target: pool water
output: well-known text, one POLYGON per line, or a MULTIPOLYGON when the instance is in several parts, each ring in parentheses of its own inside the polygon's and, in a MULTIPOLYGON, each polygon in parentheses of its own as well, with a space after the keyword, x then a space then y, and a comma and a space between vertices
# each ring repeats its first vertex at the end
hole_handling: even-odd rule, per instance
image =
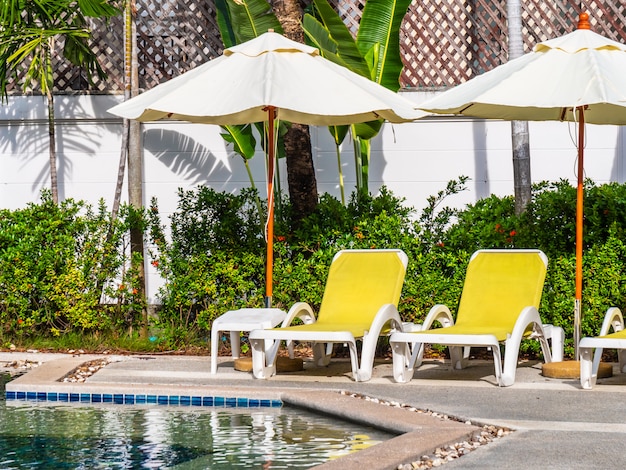
POLYGON ((253 469, 294 469, 307 468, 378 443, 393 436, 374 429, 340 421, 291 407, 234 409, 228 408, 180 408, 168 406, 96 405, 53 405, 41 403, 0 400, 0 469, 15 469, 220 469, 240 468, 253 469))

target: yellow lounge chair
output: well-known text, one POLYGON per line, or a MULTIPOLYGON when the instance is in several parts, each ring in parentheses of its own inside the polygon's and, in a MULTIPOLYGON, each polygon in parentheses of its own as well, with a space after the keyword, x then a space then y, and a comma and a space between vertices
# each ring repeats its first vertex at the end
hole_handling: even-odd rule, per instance
POLYGON ((302 301, 293 305, 280 328, 250 331, 249 338, 252 349, 253 373, 255 378, 268 378, 276 373, 275 361, 280 341, 310 341, 314 343, 315 362, 321 366, 328 365, 330 357, 323 344, 344 343, 349 346, 354 381, 366 381, 371 378, 376 346, 380 334, 388 334, 395 329, 402 330, 402 324, 397 308, 404 280, 408 258, 401 250, 374 250, 344 250, 337 253, 332 261, 317 319, 311 307, 302 301), (295 317, 304 320, 304 325, 289 326, 295 317), (360 365, 356 343, 358 339, 362 339, 360 365), (269 346, 266 351, 266 341, 273 341, 269 346))
MULTIPOLYGON (((411 332, 395 332, 390 338, 393 354, 393 365, 394 377, 397 382, 408 382, 413 376, 414 368, 420 365, 424 344, 441 344, 449 346, 452 363, 455 369, 461 369, 468 358, 471 347, 489 347, 493 353, 496 378, 500 386, 509 386, 514 383, 520 345, 522 338, 535 338, 540 340, 545 361, 551 362, 552 356, 538 311, 547 268, 547 258, 540 250, 479 250, 471 258, 468 266, 455 324, 448 322, 441 328, 429 329, 433 318, 452 318, 446 305, 435 305, 431 310, 422 330, 411 332), (503 369, 500 348, 501 342, 505 345, 504 365, 503 369)), ((561 329, 548 326, 555 339, 552 346, 562 350, 561 329)), ((556 356, 563 357, 560 351, 556 356)))
POLYGON ((596 382, 603 349, 609 348, 618 350, 618 356, 620 372, 626 372, 626 331, 622 314, 619 308, 612 307, 607 310, 599 336, 582 338, 579 344, 580 364, 580 381, 583 389, 590 389, 594 386, 596 382), (592 361, 592 353, 595 348, 595 353, 592 361), (612 328, 613 333, 610 332, 612 328))

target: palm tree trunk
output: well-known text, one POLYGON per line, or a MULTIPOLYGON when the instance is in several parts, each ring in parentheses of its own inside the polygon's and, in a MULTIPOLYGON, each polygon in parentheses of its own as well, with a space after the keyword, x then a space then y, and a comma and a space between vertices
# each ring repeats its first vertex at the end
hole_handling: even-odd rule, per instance
MULTIPOLYGON (((512 121, 511 125, 513 170, 514 176, 515 213, 519 215, 525 211, 531 200, 531 180, 530 157, 529 138, 528 123, 525 121, 512 121)), ((514 59, 523 55, 523 43, 521 13, 521 4, 520 0, 507 0, 507 10, 509 45, 509 60, 514 59)))
MULTIPOLYGON (((129 202, 132 207, 139 210, 143 207, 143 164, 141 140, 141 124, 136 121, 131 121, 129 128, 128 169, 129 191, 129 202)), ((148 314, 146 298, 145 259, 144 235, 142 227, 137 227, 131 227, 131 254, 131 258, 136 264, 134 268, 138 278, 138 294, 142 300, 140 338, 148 339, 148 314)), ((132 20, 131 31, 131 96, 135 97, 138 93, 138 66, 136 24, 132 20)), ((134 0, 130 1, 132 15, 136 10, 134 0)))
POLYGON ((48 115, 49 151, 50 180, 52 201, 56 204, 59 202, 56 143, 55 122, 54 99, 53 91, 54 82, 51 58, 51 51, 54 45, 51 40, 43 50, 46 71, 45 71, 46 83, 42 83, 42 87, 45 91, 47 99, 48 115))
MULTIPOLYGON (((293 222, 296 227, 300 220, 313 212, 317 206, 318 200, 317 186, 312 154, 309 126, 299 124, 292 124, 290 129, 283 138, 284 142, 287 162, 287 175, 290 199, 293 210, 293 222)), ((301 26, 303 13, 298 0, 281 0, 273 2, 273 9, 284 30, 285 36, 300 43, 304 43, 304 33, 301 26)))

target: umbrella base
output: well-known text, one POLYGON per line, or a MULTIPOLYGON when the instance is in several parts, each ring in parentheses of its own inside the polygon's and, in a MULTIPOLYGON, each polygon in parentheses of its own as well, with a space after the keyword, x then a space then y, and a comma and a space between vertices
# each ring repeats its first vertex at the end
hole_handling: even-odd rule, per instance
MULTIPOLYGON (((562 361, 560 362, 555 362, 543 364, 542 369, 542 374, 544 377, 565 379, 580 379, 580 361, 562 361)), ((612 365, 607 363, 600 363, 598 373, 598 378, 607 378, 613 376, 612 365)))
MULTIPOLYGON (((303 360, 300 358, 296 358, 292 359, 287 357, 278 357, 276 361, 276 368, 277 372, 295 372, 304 370, 303 360)), ((234 363, 234 369, 238 371, 247 372, 252 372, 253 369, 252 364, 252 357, 243 357, 235 360, 234 363)))

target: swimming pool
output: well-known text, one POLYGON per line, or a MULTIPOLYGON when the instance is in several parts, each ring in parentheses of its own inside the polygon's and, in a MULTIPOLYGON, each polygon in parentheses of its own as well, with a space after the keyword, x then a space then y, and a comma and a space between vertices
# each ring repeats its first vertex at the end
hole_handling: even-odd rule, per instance
POLYGON ((60 469, 67 468, 146 469, 169 468, 181 470, 198 469, 260 468, 267 469, 283 468, 294 469, 308 468, 386 440, 393 436, 372 428, 344 422, 291 407, 273 408, 198 408, 163 406, 57 404, 0 400, 0 469, 60 469))

